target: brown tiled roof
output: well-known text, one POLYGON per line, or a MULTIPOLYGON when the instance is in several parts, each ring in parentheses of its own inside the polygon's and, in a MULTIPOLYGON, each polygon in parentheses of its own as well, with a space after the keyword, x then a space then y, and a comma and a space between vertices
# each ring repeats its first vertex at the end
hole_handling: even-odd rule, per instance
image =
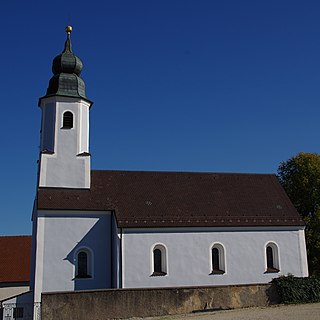
POLYGON ((29 282, 30 278, 30 268, 31 246, 31 236, 0 236, 0 283, 21 282, 29 282))
POLYGON ((300 226, 305 224, 280 185, 275 175, 265 174, 202 173, 178 172, 119 171, 92 171, 91 186, 90 190, 42 188, 38 190, 38 209, 77 210, 115 210, 118 227, 168 227, 183 226, 187 227, 206 226, 300 226))

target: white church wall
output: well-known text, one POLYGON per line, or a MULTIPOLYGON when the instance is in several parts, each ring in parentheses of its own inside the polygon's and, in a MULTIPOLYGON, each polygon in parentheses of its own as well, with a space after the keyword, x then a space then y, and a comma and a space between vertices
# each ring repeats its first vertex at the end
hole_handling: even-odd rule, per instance
POLYGON ((37 247, 37 218, 36 201, 34 201, 34 203, 32 213, 32 241, 31 256, 30 275, 30 280, 29 284, 30 286, 30 290, 34 291, 35 279, 35 267, 37 247))
POLYGON ((38 212, 37 240, 36 274, 35 289, 35 303, 41 300, 41 292, 64 291, 69 291, 87 289, 102 289, 111 287, 111 254, 112 250, 111 245, 111 212, 103 212, 53 211, 45 211, 43 210, 38 212), (77 254, 81 249, 86 250, 91 256, 88 261, 90 278, 77 278, 76 275, 77 254))
POLYGON ((153 229, 124 229, 122 238, 123 274, 123 288, 146 287, 196 286, 217 285, 267 283, 276 277, 290 273, 299 276, 308 276, 304 241, 304 231, 300 228, 275 228, 175 228, 153 229), (279 255, 280 273, 266 273, 266 246, 270 241, 278 246, 279 255), (153 270, 153 249, 156 244, 166 249, 166 275, 160 276, 152 276, 153 270), (225 251, 225 274, 212 274, 211 249, 214 244, 219 244, 225 251))
POLYGON ((42 128, 41 133, 40 150, 43 151, 47 150, 48 151, 52 152, 54 151, 55 129, 55 120, 56 112, 55 103, 52 102, 47 104, 45 108, 43 108, 42 117, 42 128))
POLYGON ((58 97, 48 98, 43 100, 41 105, 43 112, 42 130, 43 134, 41 138, 41 151, 47 149, 54 153, 42 153, 40 160, 40 176, 39 187, 58 187, 81 188, 90 188, 90 156, 78 156, 84 152, 88 153, 89 141, 89 103, 83 100, 74 98, 58 97), (73 128, 63 128, 63 114, 67 111, 71 112, 73 116, 73 128), (51 121, 54 121, 56 127, 52 128, 51 121), (54 150, 50 150, 50 145, 54 146, 54 150), (54 135, 54 143, 52 140, 52 135, 54 135))
POLYGON ((309 275, 307 257, 306 247, 305 234, 304 229, 301 229, 297 232, 299 232, 299 250, 301 254, 301 276, 303 276, 304 277, 309 275))
POLYGON ((121 234, 119 228, 118 229, 116 219, 113 213, 112 218, 112 287, 115 288, 120 288, 121 286, 121 234))
POLYGON ((85 104, 79 104, 79 121, 80 125, 77 128, 77 136, 79 137, 78 141, 77 154, 79 154, 85 152, 89 152, 89 115, 88 108, 89 110, 89 105, 85 104))

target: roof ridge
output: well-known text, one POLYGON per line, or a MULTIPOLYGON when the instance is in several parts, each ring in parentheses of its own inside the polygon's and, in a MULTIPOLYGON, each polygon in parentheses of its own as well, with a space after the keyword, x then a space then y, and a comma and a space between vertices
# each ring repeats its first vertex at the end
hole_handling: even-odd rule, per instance
POLYGON ((175 173, 196 174, 209 174, 230 175, 255 175, 272 176, 276 176, 276 174, 274 173, 257 173, 237 172, 221 172, 201 171, 173 171, 163 170, 165 171, 159 170, 129 170, 113 169, 107 170, 99 169, 95 169, 90 171, 92 172, 90 173, 99 172, 116 172, 141 173, 175 173))

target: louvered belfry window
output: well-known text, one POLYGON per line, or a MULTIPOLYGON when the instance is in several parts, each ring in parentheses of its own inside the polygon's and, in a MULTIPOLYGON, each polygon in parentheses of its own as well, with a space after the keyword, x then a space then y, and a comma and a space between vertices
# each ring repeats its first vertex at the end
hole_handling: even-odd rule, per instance
POLYGON ((63 128, 65 129, 69 129, 73 128, 73 116, 72 112, 68 111, 66 111, 65 113, 64 111, 63 118, 63 128))

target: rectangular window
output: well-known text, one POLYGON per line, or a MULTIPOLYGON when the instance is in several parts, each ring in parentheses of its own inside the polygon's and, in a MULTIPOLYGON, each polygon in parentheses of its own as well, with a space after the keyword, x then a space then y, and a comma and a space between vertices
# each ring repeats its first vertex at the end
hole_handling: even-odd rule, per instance
POLYGON ((23 318, 23 307, 16 307, 15 309, 14 307, 13 314, 13 318, 15 319, 19 319, 23 318))

